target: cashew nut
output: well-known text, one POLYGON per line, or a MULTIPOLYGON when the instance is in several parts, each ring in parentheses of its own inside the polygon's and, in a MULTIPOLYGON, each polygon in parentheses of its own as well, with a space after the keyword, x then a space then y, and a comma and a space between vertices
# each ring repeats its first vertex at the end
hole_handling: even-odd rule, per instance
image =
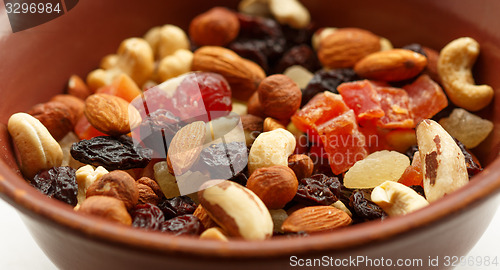
POLYGON ((153 50, 156 59, 160 60, 167 56, 174 54, 177 50, 182 49, 189 50, 190 44, 189 40, 185 32, 180 28, 176 26, 170 24, 159 27, 155 27, 149 30, 144 36, 144 38, 149 44, 153 50))
POLYGON ((85 165, 77 170, 75 174, 76 174, 76 179, 78 187, 78 191, 77 196, 78 203, 75 209, 77 209, 83 202, 86 198, 86 192, 89 186, 104 175, 109 173, 104 167, 100 166, 95 169, 90 165, 85 165))
POLYGON ((270 17, 272 16, 271 12, 269 8, 269 0, 243 0, 239 3, 238 8, 238 10, 242 13, 254 16, 265 17, 270 17))
POLYGON ((479 43, 470 37, 462 37, 451 42, 442 49, 439 56, 438 67, 438 72, 445 90, 448 96, 454 104, 471 111, 477 111, 487 106, 492 100, 494 93, 492 87, 485 85, 475 85, 471 70, 476 60, 480 50, 479 43))
POLYGON ((429 205, 429 203, 425 198, 409 187, 397 182, 391 181, 387 181, 374 188, 371 194, 371 200, 380 207, 390 216, 403 215, 412 212, 429 205))
POLYGON ((158 75, 160 83, 188 72, 191 71, 191 65, 193 57, 193 53, 191 51, 184 49, 179 49, 173 54, 165 57, 159 62, 158 69, 158 75))
POLYGON ((308 26, 310 22, 310 14, 308 10, 297 0, 269 0, 269 7, 276 20, 282 24, 286 24, 292 27, 297 29, 304 28, 308 26))
POLYGON ((138 85, 142 85, 152 76, 154 68, 154 63, 153 52, 150 46, 144 39, 138 38, 130 38, 123 41, 120 45, 116 55, 109 55, 104 58, 101 64, 101 69, 95 70, 88 74, 87 79, 87 83, 90 89, 94 90, 94 91, 103 86, 110 85, 117 76, 124 73, 130 76, 138 85))
POLYGON ((32 179, 38 172, 42 170, 60 166, 62 162, 63 154, 61 147, 58 143, 52 136, 44 125, 39 120, 28 114, 24 113, 16 113, 11 116, 8 121, 8 130, 14 143, 18 150, 20 158, 20 168, 23 174, 27 178, 32 179))
POLYGON ((249 174, 253 173, 256 169, 276 165, 288 166, 288 158, 294 151, 296 144, 295 137, 288 131, 280 128, 272 131, 261 133, 255 140, 251 148, 248 159, 248 164, 249 174))
POLYGON ((422 167, 424 190, 426 197, 429 202, 435 201, 467 184, 469 180, 464 155, 454 140, 436 121, 426 119, 420 122, 416 130, 420 159, 422 163, 422 167))

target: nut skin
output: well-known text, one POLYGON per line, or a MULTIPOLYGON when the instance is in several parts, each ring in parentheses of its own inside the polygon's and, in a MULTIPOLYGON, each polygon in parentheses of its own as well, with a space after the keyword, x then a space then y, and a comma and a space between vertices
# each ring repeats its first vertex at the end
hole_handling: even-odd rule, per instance
POLYGON ((364 57, 381 49, 380 41, 380 37, 377 36, 369 31, 357 28, 341 28, 343 29, 338 29, 321 39, 318 51, 318 57, 323 66, 327 68, 347 68, 352 67, 360 60, 364 57))
POLYGON ((308 207, 305 207, 291 213, 287 219, 283 222, 282 229, 285 232, 298 232, 303 231, 308 233, 312 233, 324 231, 330 231, 340 227, 342 227, 352 224, 352 219, 348 214, 341 210, 331 206, 312 206, 308 207))
POLYGON ((256 91, 259 84, 265 77, 265 72, 256 64, 246 59, 242 58, 233 51, 225 48, 214 46, 205 46, 198 49, 194 52, 193 60, 191 68, 194 71, 202 71, 219 73, 227 80, 231 87, 233 97, 240 100, 245 101, 256 91))
POLYGON ((388 81, 400 81, 412 78, 416 76, 421 72, 422 72, 427 65, 427 58, 419 53, 404 49, 392 49, 373 53, 360 60, 354 67, 355 72, 362 77, 375 80, 388 81))
POLYGON ((248 114, 254 115, 263 118, 267 117, 266 116, 264 112, 264 110, 260 102, 258 92, 256 92, 248 99, 247 106, 247 110, 248 114))
POLYGON ((106 196, 93 196, 86 199, 80 206, 77 211, 83 213, 84 213, 103 218, 107 220, 119 223, 126 225, 131 225, 132 219, 125 206, 123 202, 115 198, 106 196))
POLYGON ((148 186, 143 184, 142 184, 137 183, 137 188, 139 193, 138 204, 144 204, 149 203, 155 205, 159 204, 160 199, 156 193, 148 186))
POLYGON ((66 105, 70 111, 73 117, 72 122, 74 126, 83 115, 85 106, 85 102, 81 99, 71 95, 65 94, 60 94, 55 96, 49 101, 53 101, 62 103, 66 105))
POLYGON ((62 139, 67 133, 73 130, 74 126, 74 120, 76 117, 75 115, 66 104, 56 101, 49 102, 40 104, 33 106, 28 113, 40 121, 49 131, 52 136, 58 141, 62 139))
POLYGON ((280 209, 293 199, 297 191, 298 185, 298 181, 293 170, 284 166, 272 166, 255 170, 248 179, 247 184, 247 188, 253 191, 264 203, 269 209, 280 209))
POLYGON ((85 100, 88 96, 92 94, 92 92, 88 87, 81 77, 77 75, 72 75, 68 81, 67 89, 67 93, 70 95, 74 96, 83 100, 85 100))
POLYGON ((164 196, 162 191, 160 187, 156 181, 148 177, 143 176, 135 182, 137 182, 137 184, 142 184, 147 186, 151 188, 154 193, 160 198, 161 198, 164 196))
POLYGON ((129 174, 124 171, 116 170, 104 175, 89 186, 86 193, 87 198, 86 201, 92 196, 101 195, 115 198, 120 200, 124 203, 125 207, 129 210, 133 208, 138 202, 139 198, 139 191, 137 185, 135 181, 129 174))
POLYGON ((239 32, 240 25, 237 16, 231 11, 225 8, 219 7, 215 7, 195 17, 191 22, 189 29, 189 34, 191 38, 196 44, 204 46, 209 45, 218 46, 222 46, 226 45, 236 38, 239 32))
POLYGON ((288 159, 288 164, 289 168, 293 170, 297 178, 298 179, 302 179, 311 176, 313 172, 314 166, 314 164, 312 160, 309 156, 302 154, 293 154, 295 155, 291 155, 288 159))
POLYGON ((295 82, 285 75, 277 74, 268 77, 261 82, 258 89, 259 100, 266 115, 281 121, 287 121, 299 108, 301 103, 302 93, 300 89, 295 82))
POLYGON ((117 136, 129 133, 131 130, 139 125, 142 119, 138 111, 126 101, 119 97, 107 94, 100 93, 89 96, 86 100, 84 113, 91 125, 100 131, 108 135, 117 136))
POLYGON ((195 210, 193 214, 193 215, 197 217, 203 225, 205 229, 207 229, 218 226, 216 222, 211 219, 207 211, 205 210, 201 204, 199 204, 195 210))

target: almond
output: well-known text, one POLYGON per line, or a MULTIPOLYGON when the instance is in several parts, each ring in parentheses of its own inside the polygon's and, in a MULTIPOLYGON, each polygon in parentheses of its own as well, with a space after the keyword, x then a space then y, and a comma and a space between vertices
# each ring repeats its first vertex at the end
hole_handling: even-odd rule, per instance
POLYGON ((199 204, 195 210, 193 214, 195 216, 199 219, 205 229, 207 229, 218 226, 217 225, 217 223, 211 219, 209 215, 206 210, 205 210, 201 204, 199 204))
POLYGON ((81 77, 77 75, 72 75, 69 80, 68 83, 67 88, 67 92, 68 94, 84 100, 90 95, 93 93, 91 91, 81 77))
POLYGON ((139 125, 142 119, 138 111, 125 100, 116 96, 101 93, 89 96, 86 101, 84 113, 91 125, 100 131, 109 135, 116 136, 126 134, 139 125))
POLYGON ((381 49, 380 41, 380 37, 366 30, 355 28, 342 28, 334 31, 321 39, 318 51, 318 57, 323 66, 329 68, 345 68, 352 67, 362 58, 381 49))
POLYGON ((427 65, 427 58, 419 53, 404 49, 394 49, 390 50, 382 51, 368 55, 357 63, 354 68, 355 72, 362 77, 369 79, 385 81, 399 81, 409 79, 419 74, 427 65))
POLYGON ((292 213, 284 222, 281 229, 286 232, 298 232, 303 231, 309 233, 324 231, 329 231, 337 228, 346 226, 352 223, 351 217, 343 211, 331 206, 311 206, 302 208, 292 213))
POLYGON ((206 127, 204 122, 198 121, 189 124, 180 129, 173 138, 168 148, 167 161, 169 172, 175 175, 181 175, 188 171, 198 158, 205 140, 206 127))
POLYGON ((256 64, 248 60, 242 58, 233 51, 225 48, 214 46, 205 46, 195 50, 191 69, 194 71, 201 71, 214 72, 223 75, 230 85, 232 90, 233 97, 237 99, 245 101, 249 99, 252 94, 256 91, 259 84, 265 77, 265 72, 256 64))

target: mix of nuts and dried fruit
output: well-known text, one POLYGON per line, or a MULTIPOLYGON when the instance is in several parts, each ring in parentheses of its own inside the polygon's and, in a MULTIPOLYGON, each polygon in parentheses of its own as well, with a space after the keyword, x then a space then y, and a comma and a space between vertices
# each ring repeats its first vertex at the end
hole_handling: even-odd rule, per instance
POLYGON ((130 38, 123 41, 116 52, 103 58, 99 68, 89 73, 85 81, 75 75, 69 79, 67 93, 55 96, 48 102, 36 105, 26 113, 16 113, 8 120, 8 130, 17 149, 20 169, 26 180, 44 194, 73 206, 76 211, 141 229, 227 241, 232 238, 260 240, 275 236, 300 236, 335 229, 362 222, 406 214, 419 209, 466 185, 470 178, 483 169, 469 149, 478 146, 493 129, 493 123, 472 113, 486 107, 493 98, 493 89, 486 85, 475 85, 471 69, 479 53, 479 45, 473 38, 463 37, 452 41, 439 52, 416 43, 394 49, 390 41, 367 30, 355 28, 315 28, 308 11, 298 0, 242 0, 237 11, 217 6, 191 20, 188 36, 179 26, 167 25, 152 28, 141 38, 130 38))

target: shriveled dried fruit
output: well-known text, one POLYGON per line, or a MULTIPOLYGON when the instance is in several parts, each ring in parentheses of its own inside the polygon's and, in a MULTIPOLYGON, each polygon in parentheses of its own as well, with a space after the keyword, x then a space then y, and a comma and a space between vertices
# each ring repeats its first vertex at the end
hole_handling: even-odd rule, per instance
POLYGON ((338 94, 337 87, 344 82, 348 82, 353 81, 358 79, 357 75, 353 69, 349 69, 333 69, 329 70, 323 69, 316 72, 311 80, 307 86, 304 90, 302 96, 302 101, 301 106, 303 106, 317 94, 322 92, 327 91, 338 94))
POLYGON ((146 116, 140 125, 138 130, 140 134, 141 141, 148 147, 154 151, 156 157, 166 158, 166 145, 168 145, 176 133, 183 125, 179 118, 169 111, 164 109, 159 109, 146 116))
POLYGON ((136 206, 132 213, 132 220, 133 218, 132 226, 143 229, 150 230, 159 230, 162 228, 162 224, 165 220, 163 213, 157 206, 147 203, 149 204, 141 204, 136 206))
POLYGON ((363 219, 368 220, 373 220, 377 219, 386 218, 387 214, 379 206, 365 198, 363 191, 359 190, 355 190, 350 197, 350 201, 349 205, 353 208, 357 216, 363 219))
POLYGON ((448 118, 442 118, 439 122, 446 131, 451 135, 457 139, 462 143, 468 148, 473 148, 477 146, 490 134, 493 129, 493 123, 490 121, 482 118, 465 110, 460 108, 455 108, 452 112, 448 118))
POLYGON ((204 229, 203 226, 198 218, 190 214, 187 214, 170 219, 166 221, 161 224, 161 231, 164 232, 171 233, 175 235, 198 235, 202 233, 204 229))
POLYGON ((240 168, 244 168, 248 162, 247 147, 244 142, 229 142, 225 143, 211 144, 210 146, 203 148, 200 154, 199 163, 196 167, 209 172, 212 179, 230 179, 238 175, 240 168))
POLYGON ((315 72, 321 68, 319 61, 315 53, 310 46, 302 44, 294 47, 285 52, 283 56, 278 63, 274 69, 274 73, 282 73, 289 67, 294 65, 298 65, 302 66, 307 69, 311 72, 315 72))
POLYGON ((76 181, 76 169, 69 167, 53 167, 53 168, 39 172, 33 179, 31 183, 34 187, 44 194, 48 196, 64 202, 74 206, 77 204, 77 197, 78 189, 76 181))
POLYGON ((102 166, 108 170, 126 170, 136 168, 145 168, 150 161, 152 156, 152 149, 144 148, 139 145, 134 143, 133 139, 125 135, 119 137, 103 136, 95 137, 88 140, 83 140, 72 145, 71 154, 73 158, 83 163, 95 166, 102 166))
POLYGON ((160 202, 158 206, 163 213, 166 219, 170 219, 179 216, 187 214, 193 214, 197 207, 195 203, 190 197, 186 196, 178 196, 171 199, 166 199, 160 202))
POLYGON ((293 200, 301 203, 307 205, 330 205, 336 201, 337 201, 340 196, 341 184, 337 177, 330 177, 323 174, 317 174, 310 177, 301 179, 299 182, 297 193, 293 200))

